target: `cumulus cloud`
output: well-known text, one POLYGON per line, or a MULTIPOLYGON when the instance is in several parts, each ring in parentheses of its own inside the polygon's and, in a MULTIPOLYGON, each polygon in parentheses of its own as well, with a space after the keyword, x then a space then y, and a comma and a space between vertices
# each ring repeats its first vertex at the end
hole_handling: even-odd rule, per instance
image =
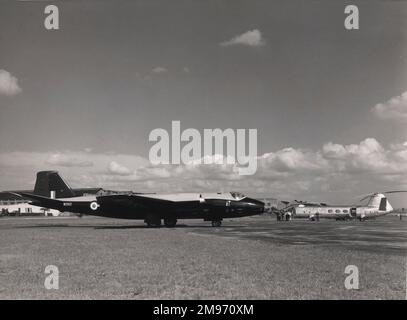
POLYGON ((274 170, 278 172, 287 172, 310 171, 321 170, 327 167, 328 163, 321 155, 319 152, 313 152, 309 150, 296 149, 292 148, 285 148, 273 153, 268 153, 263 155, 259 160, 260 167, 274 170))
POLYGON ((115 161, 111 161, 108 165, 108 172, 114 175, 129 175, 133 172, 131 170, 124 166, 120 164, 115 161))
POLYGON ((142 192, 216 192, 236 190, 253 195, 266 195, 284 199, 304 199, 318 201, 337 202, 337 191, 340 190, 347 195, 346 199, 360 193, 384 190, 382 188, 407 188, 407 141, 384 146, 374 138, 368 138, 358 143, 350 144, 326 143, 316 150, 286 147, 273 152, 266 153, 257 157, 257 172, 250 176, 241 176, 235 170, 236 164, 226 164, 226 158, 221 155, 206 156, 199 160, 181 165, 152 165, 147 159, 133 155, 109 153, 110 154, 88 152, 30 153, 0 153, 0 174, 3 178, 0 183, 15 181, 12 185, 4 186, 0 185, 3 189, 22 188, 27 187, 27 181, 33 184, 36 171, 50 169, 46 159, 64 165, 57 168, 74 187, 98 186, 118 190, 130 190, 142 192), (208 164, 202 164, 206 158, 208 164), (84 166, 91 162, 93 166, 84 166))
POLYGON ((4 152, 0 153, 0 174, 3 178, 0 182, 0 190, 9 189, 27 188, 32 187, 35 180, 35 172, 42 170, 58 170, 67 180, 71 182, 72 187, 90 187, 99 186, 109 188, 117 187, 124 188, 132 187, 120 180, 122 176, 112 174, 108 169, 111 162, 115 162, 131 170, 148 165, 149 161, 145 158, 129 154, 123 154, 111 152, 107 153, 97 153, 90 150, 84 151, 33 152, 4 152))
POLYGON ((331 142, 328 143, 323 145, 323 146, 322 150, 325 157, 325 158, 330 159, 343 159, 347 152, 344 146, 340 144, 335 144, 331 142))
POLYGON ((387 119, 399 121, 407 124, 407 91, 400 95, 392 98, 386 102, 377 104, 371 111, 380 119, 387 119))
POLYGON ((16 95, 21 92, 22 92, 22 90, 18 84, 18 79, 6 70, 0 69, 0 95, 12 96, 16 95))
POLYGON ((163 67, 158 66, 152 69, 152 73, 159 74, 168 72, 168 69, 167 69, 163 67))
POLYGON ((56 153, 51 155, 45 160, 46 164, 55 165, 53 166, 70 167, 89 167, 94 165, 91 161, 81 158, 83 159, 73 156, 68 155, 66 154, 56 153))
POLYGON ((287 148, 264 154, 258 157, 258 170, 253 176, 240 176, 234 171, 235 165, 228 165, 225 161, 219 165, 221 155, 213 156, 213 160, 206 164, 201 161, 193 161, 187 164, 177 166, 171 165, 141 166, 132 174, 125 177, 122 181, 146 188, 150 191, 161 192, 174 191, 205 191, 209 192, 218 191, 237 190, 254 194, 267 194, 288 199, 298 197, 307 197, 326 194, 336 190, 344 190, 358 195, 363 188, 366 192, 375 191, 384 185, 399 187, 407 186, 407 142, 391 145, 386 148, 373 138, 368 138, 357 144, 342 145, 331 142, 325 144, 318 150, 287 148))
POLYGON ((226 164, 226 158, 221 155, 217 155, 210 157, 206 156, 199 160, 181 165, 147 165, 139 167, 131 173, 117 178, 116 182, 138 185, 142 189, 148 187, 148 191, 165 192, 169 190, 186 191, 216 191, 236 189, 246 192, 259 193, 270 193, 288 196, 306 192, 318 192, 341 188, 348 188, 352 185, 356 189, 361 188, 353 185, 355 181, 366 185, 370 188, 380 182, 393 182, 399 186, 407 183, 407 142, 384 147, 375 138, 368 138, 357 144, 342 145, 330 142, 324 145, 318 150, 284 148, 275 152, 266 153, 258 157, 258 170, 253 176, 239 176, 235 170, 236 164, 226 164), (203 159, 209 160, 205 165, 203 159))
POLYGON ((238 35, 227 41, 220 43, 221 46, 246 45, 245 46, 257 47, 262 46, 266 43, 265 42, 260 31, 257 29, 253 29, 255 30, 248 31, 242 34, 238 35))
POLYGON ((395 144, 391 145, 392 153, 396 160, 397 159, 399 161, 405 161, 407 164, 407 141, 401 144, 395 144))
POLYGON ((400 163, 395 163, 392 161, 393 149, 386 150, 375 138, 368 138, 357 144, 344 145, 330 143, 323 145, 323 153, 325 157, 332 160, 330 164, 336 168, 334 169, 349 172, 370 172, 378 174, 388 172, 392 172, 397 169, 398 165, 403 165, 400 163))

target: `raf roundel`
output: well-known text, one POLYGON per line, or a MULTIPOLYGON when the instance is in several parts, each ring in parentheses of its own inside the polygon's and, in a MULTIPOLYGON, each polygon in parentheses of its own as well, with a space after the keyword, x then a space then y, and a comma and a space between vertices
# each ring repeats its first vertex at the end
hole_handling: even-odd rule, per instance
POLYGON ((90 208, 93 210, 97 210, 99 206, 100 205, 96 202, 92 202, 90 205, 90 208))

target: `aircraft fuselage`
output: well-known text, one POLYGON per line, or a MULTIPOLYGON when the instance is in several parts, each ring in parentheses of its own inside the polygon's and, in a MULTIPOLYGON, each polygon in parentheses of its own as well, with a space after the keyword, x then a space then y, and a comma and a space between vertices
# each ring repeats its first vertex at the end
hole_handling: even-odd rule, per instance
POLYGON ((241 199, 235 199, 229 193, 209 194, 183 193, 185 194, 138 194, 132 195, 97 196, 53 199, 31 195, 33 205, 45 207, 68 212, 90 215, 114 218, 131 219, 145 219, 152 214, 157 218, 164 219, 170 217, 178 219, 202 219, 210 221, 226 218, 235 218, 260 214, 264 212, 264 203, 255 199, 245 197, 241 199))

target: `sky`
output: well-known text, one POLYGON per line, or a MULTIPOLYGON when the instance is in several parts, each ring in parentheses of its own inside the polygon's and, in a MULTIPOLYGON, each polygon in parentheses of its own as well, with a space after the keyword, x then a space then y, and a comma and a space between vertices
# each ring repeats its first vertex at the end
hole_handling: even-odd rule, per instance
MULTIPOLYGON (((407 1, 227 1, 213 0, 137 1, 76 0, 58 1, 0 1, 0 190, 32 187, 38 170, 58 170, 73 187, 98 186, 113 189, 162 192, 235 190, 257 196, 324 201, 332 203, 354 203, 360 194, 393 189, 407 190, 407 1), (157 128, 171 129, 171 120, 181 121, 181 129, 194 128, 201 131, 205 128, 258 129, 258 171, 252 176, 238 176, 226 165, 152 165, 147 157, 153 144, 148 138, 151 131, 157 128), (350 3, 359 6, 359 30, 346 30, 344 8, 350 3), (59 30, 46 30, 44 8, 51 3, 59 7, 59 30)), ((407 196, 399 194, 388 199, 396 206, 407 206, 407 196)))

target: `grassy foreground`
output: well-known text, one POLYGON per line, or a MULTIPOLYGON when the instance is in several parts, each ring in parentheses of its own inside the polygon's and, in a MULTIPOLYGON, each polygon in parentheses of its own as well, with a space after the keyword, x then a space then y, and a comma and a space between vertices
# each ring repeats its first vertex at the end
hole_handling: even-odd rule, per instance
MULTIPOLYGON (((0 299, 207 299, 406 299, 406 256, 383 252, 371 252, 337 246, 299 245, 287 245, 276 242, 221 236, 222 230, 215 231, 200 222, 187 223, 190 227, 152 229, 144 228, 140 222, 91 218, 76 218, 32 219, 0 219, 0 299), (48 264, 58 266, 60 279, 58 291, 44 289, 45 268, 48 264), (359 269, 359 290, 346 290, 344 286, 346 276, 344 272, 346 265, 356 265, 359 269)), ((248 223, 252 220, 242 219, 229 224, 248 223)))

